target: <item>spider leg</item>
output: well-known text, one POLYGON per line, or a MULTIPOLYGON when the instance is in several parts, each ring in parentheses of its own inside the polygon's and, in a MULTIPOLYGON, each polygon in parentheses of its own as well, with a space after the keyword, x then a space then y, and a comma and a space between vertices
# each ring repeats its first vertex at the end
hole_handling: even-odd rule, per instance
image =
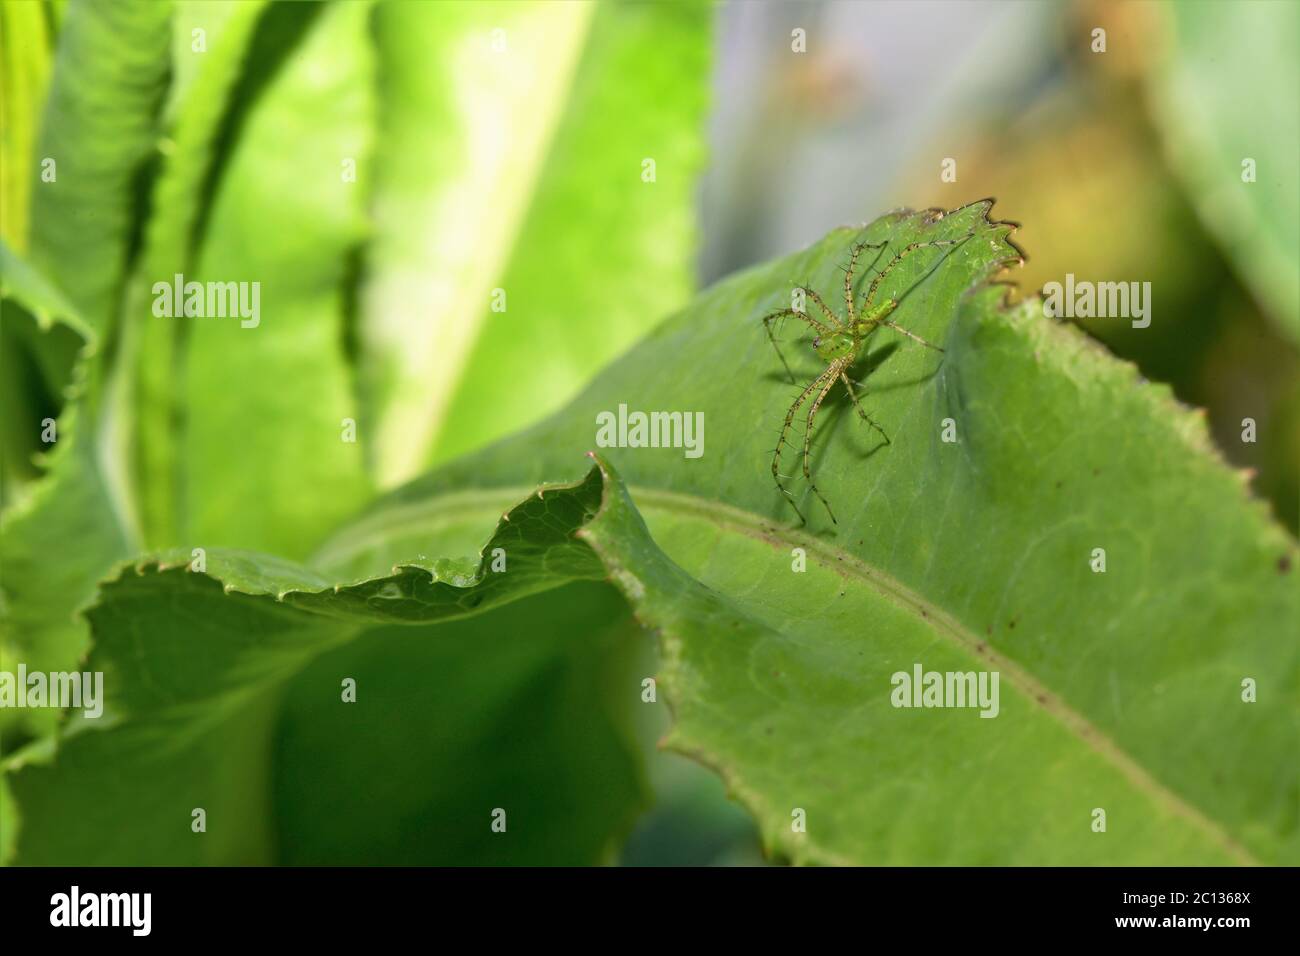
POLYGON ((787 439, 795 415, 811 393, 818 388, 829 378, 833 385, 833 371, 838 363, 834 363, 805 387, 787 411, 774 453, 771 468, 774 481, 781 492, 786 498, 799 516, 801 525, 806 525, 807 521, 791 493, 781 481, 784 476, 780 474, 780 460, 783 448, 788 444, 787 439))
POLYGON ((807 323, 820 334, 831 334, 831 330, 821 323, 814 319, 806 313, 787 308, 770 313, 762 319, 770 341, 782 362, 793 385, 795 378, 793 373, 779 346, 773 333, 772 323, 786 317, 794 317, 807 323))
POLYGON ((872 324, 891 328, 927 347, 940 352, 944 352, 944 349, 929 342, 923 338, 908 330, 886 319, 881 319, 872 324))
POLYGON ((926 242, 918 242, 910 244, 897 253, 875 277, 871 284, 862 308, 863 313, 869 310, 874 302, 876 292, 880 284, 892 269, 910 254, 921 248, 942 247, 959 244, 969 238, 972 234, 951 240, 934 240, 926 242))
POLYGON ((801 286, 807 297, 812 299, 833 324, 835 330, 840 330, 843 326, 841 320, 824 302, 815 290, 806 286, 801 286))
POLYGON ((835 383, 836 379, 841 376, 848 363, 847 359, 836 359, 812 386, 816 386, 824 380, 826 384, 821 387, 809 410, 806 423, 803 447, 803 473, 813 492, 822 502, 834 524, 838 523, 827 500, 817 487, 812 478, 810 460, 810 448, 814 424, 817 413, 826 396, 835 383))
POLYGON ((763 319, 764 323, 786 317, 794 317, 806 323, 820 334, 831 334, 836 330, 817 320, 806 312, 801 312, 788 307, 771 313, 763 319))
POLYGON ((859 256, 864 249, 882 249, 888 244, 887 240, 881 243, 858 243, 853 246, 848 266, 845 271, 844 288, 844 293, 847 321, 851 324, 854 320, 855 316, 854 297, 852 289, 852 282, 859 256))
POLYGON ((846 373, 842 371, 839 378, 843 382, 849 396, 861 418, 882 436, 886 444, 892 444, 887 434, 869 415, 861 405, 851 382, 846 373))

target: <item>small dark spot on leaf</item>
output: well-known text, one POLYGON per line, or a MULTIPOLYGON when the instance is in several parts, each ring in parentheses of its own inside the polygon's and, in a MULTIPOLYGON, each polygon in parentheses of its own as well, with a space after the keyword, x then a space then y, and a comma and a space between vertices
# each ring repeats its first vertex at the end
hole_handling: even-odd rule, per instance
POLYGON ((1100 474, 1100 470, 1096 468, 1092 469, 1092 474, 1094 477, 1099 475, 1100 474))
POLYGON ((986 626, 986 634, 990 636, 991 636, 992 632, 992 627, 993 626, 990 625, 986 626))
POLYGON ((1038 694, 1036 700, 1041 704, 1046 704, 1048 700, 1047 696, 1044 694, 1038 694))
POLYGON ((1278 559, 1277 566, 1279 573, 1283 574, 1288 573, 1291 567, 1291 561, 1289 556, 1284 555, 1278 559))
POLYGON ((1059 490, 1062 486, 1062 481, 1059 480, 1055 482, 1055 488, 1059 490))
POLYGON ((1014 618, 1008 621, 1008 629, 1015 629, 1017 622, 1018 618, 1014 618))

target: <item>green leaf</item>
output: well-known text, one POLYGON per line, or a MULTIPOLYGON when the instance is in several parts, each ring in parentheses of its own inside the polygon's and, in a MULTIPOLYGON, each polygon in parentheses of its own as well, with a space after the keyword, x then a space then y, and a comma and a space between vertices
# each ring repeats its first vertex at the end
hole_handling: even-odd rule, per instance
POLYGON ((103 332, 117 315, 133 231, 139 222, 135 189, 156 149, 157 117, 166 88, 172 5, 144 0, 125 0, 113 3, 74 2, 60 31, 55 66, 44 113, 38 156, 55 160, 55 180, 34 186, 30 256, 34 265, 65 293, 92 327, 103 332))
POLYGON ((418 864, 439 863, 573 865, 606 862, 646 802, 640 759, 629 725, 643 672, 633 670, 641 637, 627 619, 627 606, 608 584, 581 583, 520 600, 491 613, 435 626, 392 626, 370 630, 363 638, 317 660, 290 683, 278 725, 274 787, 279 860, 291 864, 418 864), (357 706, 338 703, 341 674, 355 678, 359 694, 357 706), (507 832, 491 832, 491 810, 507 811, 507 832))
POLYGON ((690 295, 693 251, 692 194, 701 164, 710 10, 701 4, 388 4, 377 9, 376 32, 380 55, 382 160, 376 186, 376 227, 358 330, 363 391, 370 403, 367 431, 374 435, 375 475, 383 487, 413 476, 435 455, 439 460, 483 444, 560 407, 595 369, 623 350, 690 295), (657 161, 656 182, 641 180, 646 157, 657 161))
MULTIPOLYGON (((947 863, 1296 861, 1300 842, 1295 815, 1297 650, 1285 623, 1296 620, 1295 545, 1212 449, 1202 420, 1072 330, 1044 319, 1038 302, 1003 312, 997 289, 965 294, 1013 255, 1006 226, 985 222, 985 202, 935 221, 924 215, 886 217, 862 231, 838 231, 810 250, 720 283, 600 376, 574 404, 545 424, 402 490, 360 524, 398 535, 373 555, 371 571, 417 545, 442 512, 488 481, 517 486, 566 474, 572 455, 596 441, 596 414, 618 409, 702 411, 708 426, 703 458, 686 460, 681 449, 610 449, 655 540, 676 563, 709 590, 696 602, 683 578, 655 580, 639 546, 607 530, 592 538, 645 624, 662 628, 666 650, 664 685, 678 722, 671 743, 715 766, 758 818, 770 847, 796 859, 947 863), (789 530, 791 514, 772 483, 768 462, 791 394, 758 322, 800 280, 835 296, 851 242, 962 237, 975 233, 935 267, 936 251, 909 258, 882 285, 881 294, 902 294, 897 322, 947 349, 942 356, 881 331, 866 380, 866 407, 894 441, 884 449, 840 397, 826 410, 814 451, 815 478, 841 514, 834 528, 803 485, 799 503, 813 516, 814 534, 789 530), (1003 675, 1001 715, 988 721, 969 710, 898 710, 889 705, 892 675, 918 663, 930 671, 998 669, 1003 675), (808 834, 791 833, 791 811, 807 810, 808 834), (1108 833, 1091 832, 1092 810, 1107 809, 1108 833), (1241 682, 1259 681, 1259 702, 1243 703, 1241 682), (806 549, 809 571, 791 572, 794 547, 806 549), (1109 555, 1105 574, 1090 571, 1092 550, 1109 555), (959 441, 942 441, 943 419, 953 418, 959 441)), ((804 340, 788 346, 804 381, 818 370, 804 340)), ((342 567, 345 548, 324 551, 342 567)))
POLYGON ((1296 38, 1300 33, 1300 6, 1293 3, 1166 4, 1156 8, 1168 23, 1168 43, 1153 81, 1153 113, 1165 140, 1166 151, 1208 231, 1218 239, 1231 263, 1281 330, 1300 342, 1300 185, 1295 174, 1295 158, 1300 152, 1300 124, 1289 92, 1300 88, 1300 61, 1296 56, 1296 38), (1253 162, 1254 181, 1244 182, 1246 160, 1253 162))
POLYGON ((79 316, 75 308, 62 293, 44 276, 23 259, 6 243, 0 241, 0 295, 6 300, 12 300, 30 316, 40 331, 48 332, 56 325, 62 325, 79 338, 88 342, 95 338, 95 333, 79 316))
POLYGON ((186 419, 176 458, 184 469, 182 494, 187 520, 180 533, 191 547, 240 546, 296 557, 306 554, 325 530, 364 502, 369 490, 359 441, 348 441, 344 420, 359 418, 345 344, 354 252, 365 236, 364 187, 372 124, 372 51, 368 41, 369 4, 283 5, 269 11, 260 28, 283 46, 256 45, 269 56, 277 49, 292 51, 262 83, 241 121, 215 189, 192 281, 259 285, 260 315, 143 320, 187 323, 181 402, 186 419), (346 177, 346 162, 355 160, 359 182, 346 177))
MULTIPOLYGON (((311 570, 249 554, 210 552, 206 575, 182 570, 183 554, 122 573, 90 613, 97 641, 89 666, 104 670, 114 717, 105 729, 74 723, 54 760, 35 750, 10 758, 10 779, 24 822, 18 860, 169 860, 194 849, 184 817, 204 786, 239 778, 226 763, 188 777, 162 772, 155 802, 137 812, 111 782, 163 749, 245 741, 258 761, 271 735, 225 725, 289 685, 324 706, 344 671, 310 663, 363 647, 377 625, 431 628, 430 641, 473 622, 477 657, 449 687, 492 670, 496 616, 540 602, 612 581, 640 623, 662 637, 661 691, 676 720, 667 744, 714 767, 757 820, 770 852, 803 863, 1296 863, 1297 648, 1285 625, 1297 618, 1296 547, 1211 448, 1202 420, 1071 329, 1044 318, 1038 301, 1007 309, 988 280, 1017 253, 983 201, 952 213, 894 214, 718 284, 599 376, 570 406, 544 423, 397 491, 326 542, 311 570), (819 419, 812 474, 839 514, 834 526, 803 484, 794 487, 812 526, 798 530, 768 468, 791 388, 759 322, 800 281, 835 303, 852 243, 889 241, 886 253, 918 242, 958 240, 943 250, 927 244, 885 274, 875 301, 898 300, 892 320, 946 350, 941 354, 880 330, 859 370, 864 405, 893 441, 885 446, 836 392, 819 419), (544 488, 513 508, 481 549, 482 534, 504 507, 544 480, 574 475, 578 452, 596 443, 598 413, 631 410, 703 412, 707 426, 701 458, 674 447, 614 447, 582 481, 544 488), (998 716, 984 720, 974 708, 895 708, 893 675, 920 665, 927 671, 999 673, 998 716), (65 821, 108 821, 121 826, 120 845, 102 851, 65 821), (1094 548, 1106 548, 1106 573, 1091 570, 1094 548), (1242 679, 1257 681, 1258 701, 1242 700, 1242 679), (491 568, 496 548, 509 559, 504 573, 491 568), (1095 810, 1106 811, 1106 832, 1094 832, 1095 810), (958 441, 942 440, 950 418, 958 441)), ((329 828, 307 824, 300 860, 355 859, 356 848, 316 846, 329 828)), ((821 368, 793 324, 782 339, 802 380, 821 368)), ((295 774, 324 754, 324 733, 296 749, 295 774)), ((332 778, 343 807, 380 807, 332 778)), ((248 783, 240 812, 254 814, 265 790, 248 783)), ((391 693, 391 713, 430 713, 424 704, 401 705, 391 693)), ((872 267, 864 259, 856 279, 861 294, 872 267)), ((220 844, 223 861, 251 852, 220 844)))
POLYGON ((0 223, 0 240, 20 253, 26 250, 28 234, 28 214, 32 184, 37 179, 35 149, 39 113, 47 85, 52 57, 50 31, 43 4, 37 3, 0 3, 0 114, 0 207, 5 211, 0 223))
POLYGON ((694 208, 698 176, 704 165, 712 11, 706 4, 597 4, 587 45, 525 220, 498 285, 507 293, 507 312, 488 314, 452 396, 432 461, 441 462, 482 446, 563 407, 599 367, 626 351, 665 316, 685 305, 694 289, 696 234, 694 208), (646 159, 654 162, 654 180, 647 182, 646 159))
POLYGON ((41 439, 43 421, 56 419, 65 405, 81 353, 94 336, 59 292, 0 240, 0 404, 6 411, 0 430, 0 507, 10 508, 30 490, 31 482, 42 474, 38 455, 48 448, 41 439))
MULTIPOLYGON (((67 669, 83 653, 88 633, 74 612, 92 596, 98 579, 133 547, 133 520, 112 455, 112 428, 106 428, 105 369, 101 367, 100 336, 113 327, 140 217, 136 190, 146 179, 156 147, 157 115, 166 85, 171 4, 132 1, 110 4, 80 3, 65 24, 59 11, 58 47, 35 158, 55 161, 32 186, 29 265, 4 255, 4 338, 6 379, 18 366, 28 380, 33 366, 42 368, 45 402, 32 402, 7 392, 6 450, 17 447, 10 435, 39 436, 43 419, 58 415, 55 449, 40 461, 42 477, 7 500, 0 523, 4 605, 0 610, 0 648, 7 664, 21 662, 34 669, 67 669), (27 339, 20 359, 15 346, 27 339)), ((55 711, 5 713, 5 724, 39 735, 54 726, 55 711)), ((33 30, 24 39, 38 46, 45 41, 43 31, 33 30)), ((35 174, 35 167, 18 161, 15 172, 35 174)), ((28 66, 38 63, 34 49, 28 66)))
POLYGON ((122 570, 89 615, 97 640, 86 670, 103 672, 111 704, 102 718, 73 720, 56 753, 38 746, 12 756, 7 767, 23 818, 17 862, 260 863, 279 844, 282 863, 344 863, 385 862, 593 862, 605 855, 612 837, 628 828, 643 791, 626 715, 640 684, 627 670, 635 647, 616 622, 626 613, 612 590, 591 584, 540 594, 561 584, 601 579, 601 564, 571 534, 599 504, 602 484, 596 472, 576 486, 526 500, 503 521, 478 572, 443 565, 433 574, 411 566, 354 587, 330 588, 313 572, 282 561, 238 552, 210 552, 205 573, 187 571, 183 554, 122 570), (451 621, 507 603, 502 611, 434 629, 381 627, 381 623, 451 621), (493 835, 490 814, 499 806, 514 816, 516 837, 493 835), (194 807, 205 809, 210 830, 199 839, 189 829, 194 807), (491 571, 491 548, 509 548, 509 573, 491 571), (357 680, 357 703, 340 702, 341 678, 357 680), (527 729, 517 726, 516 704, 531 714, 527 729), (147 795, 134 793, 139 779, 150 780, 147 795))
MULTIPOLYGON (((80 321, 98 336, 116 331, 125 281, 144 213, 139 198, 157 153, 158 114, 168 81, 171 4, 128 0, 115 4, 77 3, 66 22, 59 11, 58 48, 43 114, 37 157, 53 161, 33 186, 29 261, 73 305, 80 321)), ((49 575, 18 588, 30 593, 56 592, 59 581, 79 585, 64 592, 62 607, 33 611, 37 616, 55 612, 60 645, 71 646, 71 613, 92 574, 97 576, 123 555, 121 543, 135 536, 137 523, 124 466, 117 456, 116 397, 104 396, 114 380, 107 368, 85 368, 83 421, 75 427, 84 433, 75 442, 66 438, 74 426, 65 422, 64 463, 50 466, 62 474, 41 491, 45 504, 29 513, 27 528, 34 534, 46 525, 41 513, 51 514, 56 529, 71 536, 40 538, 17 547, 27 552, 22 567, 57 561, 69 576, 49 575), (56 541, 77 541, 76 534, 90 534, 96 542, 65 562, 44 549, 56 541), (107 554, 107 560, 92 571, 89 563, 107 554)))
MULTIPOLYGON (((61 670, 72 666, 84 651, 88 634, 74 612, 92 597, 101 574, 127 555, 132 542, 125 522, 119 515, 99 469, 93 423, 97 408, 92 387, 98 338, 67 300, 47 279, 0 243, 0 329, 7 384, 11 370, 41 381, 47 404, 19 404, 6 393, 4 432, 6 453, 31 457, 38 469, 19 494, 13 494, 0 518, 0 670, 14 671, 20 661, 33 670, 61 670), (52 444, 44 441, 49 420, 54 421, 52 444)), ((56 711, 5 710, 0 729, 17 727, 32 734, 50 730, 56 711)))
POLYGON ((162 159, 150 202, 152 213, 145 226, 141 256, 127 291, 118 376, 125 385, 118 394, 122 456, 128 461, 142 536, 153 547, 173 544, 184 522, 181 489, 185 469, 178 457, 185 412, 181 402, 186 337, 180 319, 159 318, 152 313, 154 283, 193 272, 200 223, 209 215, 221 133, 239 112, 231 99, 241 77, 265 4, 254 0, 237 4, 181 3, 175 11, 172 50, 173 78, 163 119, 162 159), (196 51, 196 30, 203 41, 196 51))

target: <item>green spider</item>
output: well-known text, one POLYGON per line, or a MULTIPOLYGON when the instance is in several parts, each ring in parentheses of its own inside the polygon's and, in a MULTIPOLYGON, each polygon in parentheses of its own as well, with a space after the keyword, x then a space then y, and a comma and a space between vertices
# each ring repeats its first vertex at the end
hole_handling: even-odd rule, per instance
POLYGON ((822 403, 837 380, 842 382, 860 417, 883 437, 885 444, 890 444, 889 436, 862 408, 847 372, 864 354, 868 337, 879 327, 888 327, 929 348, 942 352, 940 348, 889 320, 889 315, 899 306, 899 298, 890 298, 876 306, 875 299, 878 288, 892 269, 911 253, 923 248, 952 246, 970 239, 973 233, 954 239, 912 243, 897 253, 873 280, 860 310, 854 306, 853 278, 859 256, 864 249, 882 250, 876 255, 877 261, 890 240, 879 243, 859 243, 853 246, 844 281, 845 319, 841 320, 812 288, 795 287, 819 307, 827 321, 819 321, 806 312, 788 308, 769 313, 763 320, 767 334, 794 385, 795 377, 773 334, 772 323, 789 316, 809 324, 816 334, 811 347, 828 366, 797 397, 786 414, 771 465, 774 482, 806 526, 807 520, 782 480, 779 462, 796 414, 811 395, 815 394, 807 416, 802 451, 803 473, 813 492, 825 507, 833 523, 838 523, 829 504, 812 479, 809 451, 815 420, 822 403))

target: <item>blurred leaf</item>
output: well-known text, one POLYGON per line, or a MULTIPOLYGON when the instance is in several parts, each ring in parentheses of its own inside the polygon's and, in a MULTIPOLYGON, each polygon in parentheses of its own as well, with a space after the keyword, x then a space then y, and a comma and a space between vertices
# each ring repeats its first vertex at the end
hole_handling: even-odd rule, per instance
POLYGON ((10 3, 0 4, 0 211, 0 240, 19 253, 25 252, 28 238, 28 214, 31 189, 37 177, 34 149, 37 133, 40 105, 43 101, 52 59, 52 43, 43 5, 39 3, 10 3))
MULTIPOLYGON (((13 798, 8 785, 7 777, 0 776, 0 865, 12 858, 15 851, 16 841, 20 826, 20 819, 13 804, 13 798)), ((0 748, 0 769, 3 769, 3 750, 0 748)))
MULTIPOLYGON (((181 404, 187 417, 178 456, 185 470, 183 500, 189 521, 182 534, 195 546, 235 545, 303 556, 326 529, 365 500, 368 490, 359 442, 345 440, 344 420, 358 417, 344 341, 354 252, 366 234, 362 210, 372 117, 372 53, 368 40, 369 4, 347 4, 274 6, 260 26, 291 51, 248 107, 221 170, 193 276, 194 281, 259 283, 260 316, 155 320, 187 323, 181 404), (355 162, 360 182, 345 177, 348 162, 355 162)), ((260 44, 249 59, 264 66, 260 44)))
POLYGON ((1255 292, 1275 322, 1293 341, 1300 342, 1300 182, 1296 175, 1296 156, 1300 154, 1300 119, 1296 115, 1294 93, 1300 86, 1300 61, 1296 54, 1296 39, 1300 34, 1300 5, 1293 3, 1243 2, 1231 4, 1193 3, 1157 5, 1170 24, 1169 47, 1153 81, 1154 117, 1165 135, 1167 152, 1209 231, 1216 236, 1245 283, 1255 292), (1243 162, 1254 160, 1257 181, 1243 183, 1243 162))
POLYGON ((59 35, 58 50, 43 121, 38 155, 54 159, 57 179, 34 186, 30 259, 65 294, 94 329, 103 332, 116 314, 135 231, 138 227, 137 188, 156 149, 157 117, 168 79, 171 4, 139 0, 99 3, 73 2, 59 35))
MULTIPOLYGON (((99 336, 113 329, 142 214, 138 194, 156 154, 157 115, 167 82, 171 4, 126 0, 116 4, 77 2, 68 16, 59 13, 58 49, 42 120, 38 157, 53 159, 53 180, 34 183, 29 255, 32 265, 75 307, 78 320, 99 336)), ((94 581, 121 557, 135 534, 135 521, 119 461, 113 455, 115 432, 104 420, 106 369, 90 366, 80 372, 84 400, 60 419, 60 448, 50 460, 48 477, 19 511, 6 516, 11 567, 6 569, 14 626, 27 635, 32 667, 49 652, 62 663, 85 642, 80 624, 72 619, 77 604, 90 596, 94 581)))
MULTIPOLYGON (((125 848, 154 845, 163 814, 129 812, 99 777, 110 758, 119 778, 128 741, 146 754, 216 727, 319 655, 384 621, 435 626, 574 582, 613 581, 643 625, 661 633, 664 665, 659 685, 677 720, 668 744, 714 767, 758 821, 770 852, 798 861, 899 863, 1154 863, 1295 862, 1300 856, 1295 810, 1297 649, 1285 625, 1297 617, 1296 548, 1213 451, 1201 420, 1071 329, 1043 318, 1040 303, 1005 311, 995 288, 972 290, 1015 256, 1006 225, 987 221, 984 202, 948 214, 894 214, 718 284, 607 370, 562 414, 400 490, 337 533, 318 554, 314 572, 255 554, 212 552, 206 576, 176 567, 183 554, 121 574, 90 612, 97 640, 90 666, 105 670, 115 721, 103 730, 74 726, 51 769, 23 753, 13 789, 25 818, 19 860, 84 860, 87 838, 60 832, 60 820, 114 818, 125 848), (889 248, 940 238, 964 240, 946 253, 924 248, 887 274, 879 294, 901 300, 893 319, 946 349, 945 355, 889 340, 864 362, 866 405, 894 441, 883 449, 840 399, 825 409, 813 455, 820 488, 840 506, 838 527, 814 510, 811 531, 794 530, 767 466, 790 391, 758 320, 800 280, 831 293, 854 241, 889 241, 889 248), (704 457, 684 460, 682 448, 611 449, 629 485, 602 459, 585 479, 532 494, 506 516, 474 559, 475 531, 542 479, 572 473, 577 451, 593 444, 597 412, 632 409, 703 411, 709 427, 704 457), (984 721, 971 709, 893 709, 891 675, 920 663, 929 671, 996 671, 1001 675, 1000 715, 984 721), (1107 574, 1088 569, 1093 547, 1107 548, 1107 574), (1240 701, 1242 678, 1259 681, 1258 703, 1240 701), (791 832, 793 809, 807 811, 807 833, 791 832), (792 573, 792 549, 805 549, 807 572, 792 573), (1095 807, 1107 811, 1107 833, 1091 831, 1095 807), (943 419, 956 423, 958 442, 940 440, 943 419), (506 572, 492 571, 495 548, 509 557, 506 572)), ((328 668, 300 692, 333 695, 338 668, 328 668)), ((480 657, 459 681, 495 666, 479 633, 480 657)), ((800 374, 814 374, 810 353, 791 351, 800 374)), ((346 793, 341 806, 382 806, 346 793)))
POLYGON ((566 97, 594 8, 593 4, 447 3, 439 4, 383 4, 376 9, 376 38, 379 54, 380 137, 374 205, 377 236, 367 255, 369 274, 363 287, 358 335, 363 393, 368 401, 366 428, 375 435, 374 466, 380 484, 391 484, 418 472, 446 413, 446 404, 487 310, 489 294, 513 242, 566 97))
POLYGON ((694 288, 696 176, 703 169, 713 10, 707 4, 645 4, 626 2, 597 5, 591 35, 525 221, 498 285, 507 293, 507 312, 488 314, 454 393, 432 459, 440 462, 482 446, 563 407, 600 367, 632 346, 666 315, 686 304, 694 288), (643 181, 643 161, 654 161, 654 182, 643 181))
POLYGON ((692 194, 700 167, 711 11, 704 5, 606 3, 602 4, 388 4, 377 9, 383 131, 375 206, 378 225, 360 322, 361 374, 376 443, 375 468, 381 486, 410 477, 427 464, 432 449, 439 460, 491 440, 562 405, 594 369, 625 348, 690 294, 693 253, 692 194), (656 183, 642 182, 642 161, 657 162, 656 183), (495 288, 505 291, 505 312, 491 311, 495 288))
POLYGON ((177 457, 184 417, 181 383, 185 337, 181 319, 165 319, 152 315, 153 283, 192 272, 199 224, 209 212, 210 184, 215 178, 220 135, 238 106, 230 100, 243 76, 252 38, 265 4, 252 0, 237 4, 183 2, 177 6, 173 29, 173 80, 163 122, 162 163, 153 187, 150 218, 145 226, 141 256, 127 291, 119 374, 125 385, 117 395, 123 434, 123 454, 129 460, 143 537, 153 547, 174 544, 182 521, 180 491, 184 467, 177 457), (196 51, 196 31, 201 31, 201 52, 196 51))
POLYGON ((368 630, 361 639, 320 658, 290 683, 278 728, 274 785, 279 860, 288 864, 447 864, 578 865, 607 861, 645 803, 640 758, 628 725, 628 712, 638 706, 641 674, 629 671, 637 637, 620 596, 610 586, 584 582, 524 599, 484 615, 428 627, 392 626, 368 630), (337 698, 343 675, 357 680, 358 705, 342 706, 337 698), (498 807, 507 812, 507 832, 491 833, 491 812, 498 807))
MULTIPOLYGON (((6 346, 5 365, 17 358, 13 347, 26 340, 31 344, 28 354, 59 401, 59 408, 15 407, 6 402, 5 452, 40 449, 41 474, 18 500, 9 503, 0 518, 0 670, 14 671, 20 661, 33 670, 60 670, 72 667, 83 652, 87 636, 84 623, 74 618, 77 607, 91 598, 100 576, 128 553, 131 538, 106 489, 96 460, 97 446, 91 426, 97 406, 86 378, 92 376, 97 337, 57 289, 0 243, 0 338, 6 346), (45 420, 56 415, 53 447, 41 442, 45 420)), ((4 710, 0 730, 18 724, 30 732, 49 731, 58 713, 52 710, 4 710)))
POLYGON ((0 507, 9 508, 24 496, 31 482, 42 474, 38 454, 47 450, 41 436, 45 419, 56 419, 62 410, 81 354, 93 335, 58 291, 51 286, 0 239, 0 405, 6 410, 0 429, 0 507))

